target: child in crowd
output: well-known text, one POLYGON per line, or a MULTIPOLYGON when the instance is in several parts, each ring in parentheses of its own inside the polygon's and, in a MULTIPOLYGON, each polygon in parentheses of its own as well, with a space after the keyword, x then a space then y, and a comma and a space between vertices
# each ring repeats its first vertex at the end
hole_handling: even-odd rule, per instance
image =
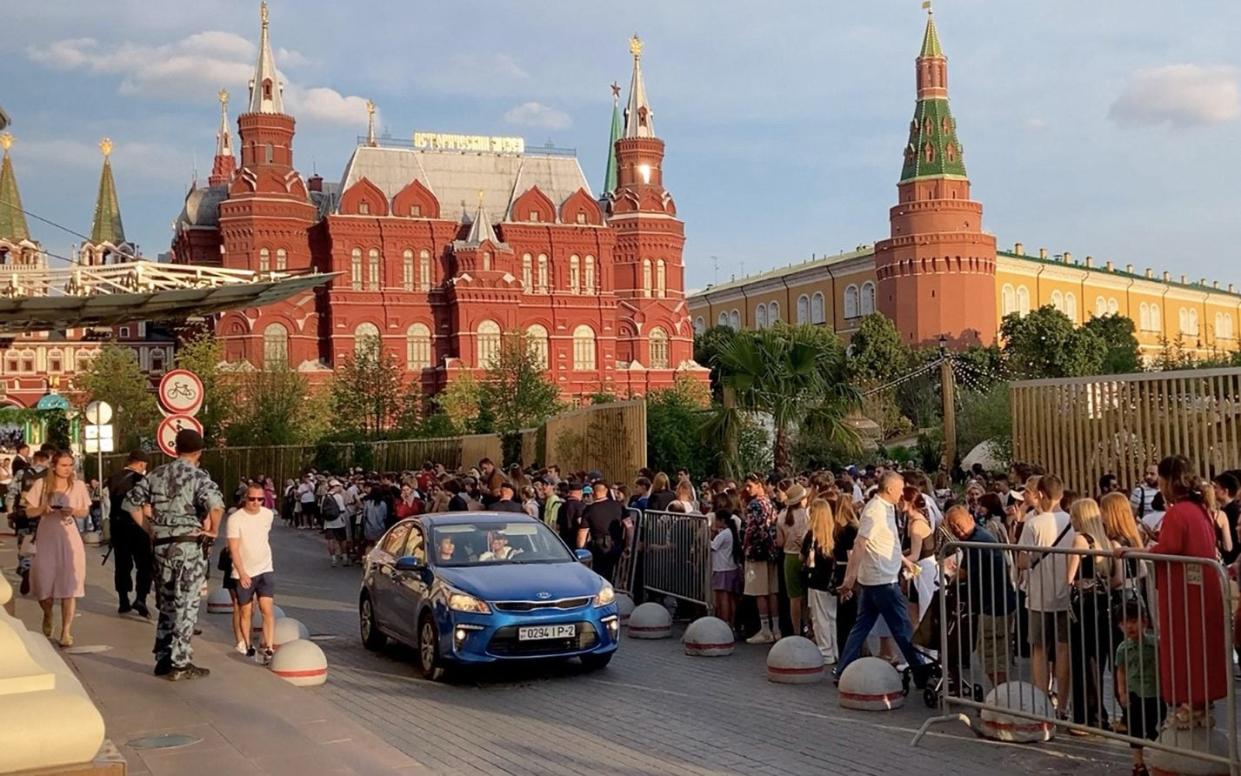
MULTIPOLYGON (((1149 620, 1140 600, 1135 598, 1125 601, 1121 614, 1121 625, 1125 638, 1117 648, 1115 656, 1117 699, 1125 705, 1128 733, 1135 738, 1156 739, 1166 713, 1166 705, 1159 696, 1157 655, 1156 650, 1157 641, 1149 626, 1149 620)), ((1133 776, 1145 776, 1148 772, 1144 764, 1142 745, 1131 744, 1133 755, 1133 776)))

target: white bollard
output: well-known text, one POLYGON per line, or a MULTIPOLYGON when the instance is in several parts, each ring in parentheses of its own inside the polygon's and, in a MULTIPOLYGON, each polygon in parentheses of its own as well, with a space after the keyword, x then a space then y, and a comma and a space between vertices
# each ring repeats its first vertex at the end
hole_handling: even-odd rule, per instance
MULTIPOLYGON (((1184 754, 1147 748, 1145 758, 1152 776, 1226 776, 1230 773, 1228 766, 1188 756, 1184 754)), ((1161 731, 1158 739, 1159 743, 1182 750, 1208 753, 1225 759, 1229 758, 1229 744, 1227 736, 1223 731, 1213 728, 1196 727, 1190 728, 1177 728, 1174 723, 1161 731)))
POLYGON ((899 708, 904 705, 906 696, 901 675, 888 661, 875 657, 862 657, 850 663, 841 675, 838 688, 839 704, 843 708, 872 711, 885 711, 899 708))
POLYGON ((735 646, 732 628, 721 619, 709 615, 693 621, 686 630, 683 637, 685 655, 714 657, 732 655, 735 646))
POLYGON ((618 610, 618 615, 622 625, 626 625, 635 607, 635 603, 629 595, 622 593, 615 593, 615 600, 618 610))
POLYGON ((309 638, 308 629, 297 619, 290 617, 281 617, 275 621, 273 645, 278 648, 283 645, 300 639, 304 640, 309 638))
MULTIPOLYGON (((251 613, 252 635, 260 635, 262 631, 262 614, 257 600, 252 599, 251 607, 252 615, 251 613)), ((276 621, 286 616, 283 610, 278 606, 273 605, 273 616, 276 621)))
MULTIPOLYGON (((983 708, 978 732, 987 737, 1001 741, 1022 743, 1048 741, 1055 736, 1055 723, 1005 714, 992 708, 983 708)), ((1055 717, 1051 702, 1045 692, 1026 682, 1014 681, 1000 684, 989 692, 984 700, 985 705, 1023 711, 1049 720, 1055 717)))
POLYGON ((207 612, 213 614, 222 614, 226 613, 231 614, 234 608, 233 602, 229 591, 222 588, 218 588, 210 592, 207 599, 207 612))
POLYGON ((774 683, 806 684, 820 682, 824 675, 824 658, 816 645, 810 640, 800 636, 790 636, 780 639, 770 650, 767 657, 767 678, 774 683))
POLYGON ((326 658, 319 645, 307 640, 295 640, 282 645, 271 660, 270 668, 276 675, 297 686, 317 686, 326 683, 328 670, 326 658))
POLYGON ((100 532, 96 531, 88 531, 81 534, 82 541, 85 546, 100 546, 102 543, 102 536, 100 532))
POLYGON ((631 638, 644 639, 659 639, 671 637, 672 617, 660 603, 648 602, 636 607, 630 617, 628 623, 628 634, 631 638))

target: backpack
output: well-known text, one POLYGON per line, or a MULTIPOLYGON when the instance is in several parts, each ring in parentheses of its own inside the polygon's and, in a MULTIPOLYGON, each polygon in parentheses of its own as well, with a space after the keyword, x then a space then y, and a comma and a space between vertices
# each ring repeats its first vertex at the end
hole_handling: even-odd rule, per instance
POLYGON ((320 506, 321 513, 325 521, 336 520, 341 514, 341 508, 339 502, 334 496, 329 494, 325 496, 320 506))

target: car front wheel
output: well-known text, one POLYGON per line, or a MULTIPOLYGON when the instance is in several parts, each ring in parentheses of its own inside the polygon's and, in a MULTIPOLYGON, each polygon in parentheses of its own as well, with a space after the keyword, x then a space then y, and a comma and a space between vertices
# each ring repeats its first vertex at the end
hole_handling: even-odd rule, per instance
POLYGON ((613 653, 608 653, 604 654, 592 654, 582 655, 580 658, 582 664, 586 670, 593 671, 605 668, 611 661, 613 653))
POLYGON ((427 679, 431 681, 443 681, 446 671, 439 654, 438 641, 438 632, 432 615, 428 613, 423 615, 419 627, 418 650, 420 672, 427 679))
POLYGON ((379 629, 372 603, 369 595, 365 595, 360 599, 359 610, 360 628, 363 645, 370 650, 376 651, 382 649, 386 644, 387 638, 379 629))

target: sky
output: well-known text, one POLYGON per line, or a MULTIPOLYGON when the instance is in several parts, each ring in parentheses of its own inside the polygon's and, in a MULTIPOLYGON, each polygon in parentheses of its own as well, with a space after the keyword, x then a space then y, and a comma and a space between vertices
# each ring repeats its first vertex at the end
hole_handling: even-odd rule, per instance
MULTIPOLYGON (((271 37, 286 89, 286 110, 296 117, 295 164, 336 181, 366 124, 365 99, 377 103, 380 130, 406 140, 414 130, 525 137, 528 144, 574 148, 594 192, 602 186, 611 111, 611 81, 628 88, 631 66, 627 40, 636 31, 645 41, 643 68, 657 133, 667 144, 663 178, 686 224, 686 287, 692 289, 885 238, 914 98, 914 63, 926 20, 918 0, 816 1, 640 0, 625 3, 375 0, 362 4, 303 0, 271 0, 271 37)), ((1241 59, 1234 32, 1241 27, 1241 3, 1218 0, 1176 4, 1149 0, 938 0, 934 15, 949 64, 950 99, 975 197, 984 204, 984 226, 1006 248, 1014 243, 1179 274, 1241 284, 1237 229, 1241 191, 1235 181, 1241 149, 1241 59)), ((162 1, 6 0, 0 16, 10 45, 0 63, 0 103, 13 120, 12 154, 26 210, 80 232, 89 231, 100 165, 98 140, 108 135, 127 236, 151 257, 168 249, 172 225, 195 173, 205 181, 214 151, 219 87, 230 90, 233 127, 253 68, 259 29, 258 0, 162 1)), ((32 219, 30 228, 50 253, 67 256, 79 238, 32 219)))

